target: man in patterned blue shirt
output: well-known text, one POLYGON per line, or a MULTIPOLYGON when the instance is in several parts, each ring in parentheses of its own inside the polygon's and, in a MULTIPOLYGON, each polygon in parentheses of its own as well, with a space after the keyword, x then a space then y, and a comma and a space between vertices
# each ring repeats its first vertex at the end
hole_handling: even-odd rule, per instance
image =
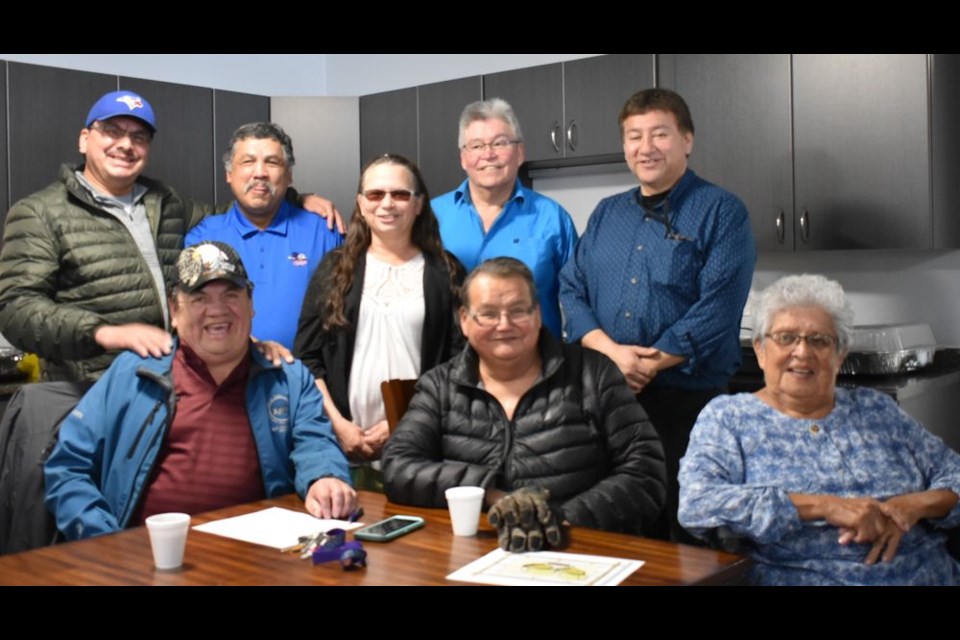
POLYGON ((525 159, 523 138, 518 119, 509 104, 500 98, 468 104, 461 114, 459 140, 462 166, 468 177, 457 189, 432 199, 431 205, 438 220, 444 247, 458 258, 469 272, 486 259, 506 256, 515 258, 526 264, 533 273, 539 298, 543 324, 559 339, 561 335, 561 318, 558 297, 559 288, 558 273, 572 255, 577 239, 575 227, 569 213, 557 202, 523 186, 518 179, 518 171, 525 159))
POLYGON ((224 159, 227 183, 231 186, 235 200, 226 214, 208 217, 185 236, 187 247, 205 240, 223 241, 236 249, 247 268, 253 285, 254 306, 261 311, 253 319, 253 335, 260 340, 272 340, 292 349, 301 306, 309 281, 325 253, 343 243, 341 236, 329 228, 323 218, 304 210, 285 200, 284 196, 292 181, 292 171, 295 161, 291 139, 279 125, 261 122, 242 125, 234 133, 224 159))
POLYGON ((626 162, 639 181, 639 187, 602 200, 592 214, 574 255, 560 273, 560 298, 566 321, 567 337, 606 354, 617 364, 656 428, 665 448, 668 482, 667 514, 671 540, 693 540, 677 525, 677 473, 696 417, 710 399, 721 393, 740 362, 739 323, 751 282, 756 252, 746 208, 736 196, 696 176, 687 166, 694 139, 694 127, 686 102, 673 91, 652 88, 632 95, 618 116, 626 162))

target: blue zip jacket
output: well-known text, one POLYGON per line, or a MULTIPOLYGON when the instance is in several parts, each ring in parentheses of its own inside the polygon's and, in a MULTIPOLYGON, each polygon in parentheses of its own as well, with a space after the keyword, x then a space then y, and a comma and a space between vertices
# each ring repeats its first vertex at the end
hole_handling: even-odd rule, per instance
MULTIPOLYGON (((171 374, 173 354, 160 358, 143 358, 132 352, 123 353, 61 424, 58 442, 45 466, 46 506, 54 514, 58 529, 70 540, 85 538, 126 528, 139 503, 174 414, 176 402, 171 374)), ((348 464, 322 408, 322 397, 311 374, 300 361, 276 367, 253 348, 253 361, 247 384, 247 410, 259 456, 265 491, 268 498, 294 491, 303 497, 315 479, 331 476, 350 483, 348 464)))

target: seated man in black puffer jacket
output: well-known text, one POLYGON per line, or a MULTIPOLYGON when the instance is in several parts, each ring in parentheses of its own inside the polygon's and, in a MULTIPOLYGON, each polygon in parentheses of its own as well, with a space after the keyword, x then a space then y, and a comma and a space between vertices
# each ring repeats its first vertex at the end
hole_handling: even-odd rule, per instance
POLYGON ((382 460, 388 498, 393 502, 444 508, 446 488, 469 484, 485 488, 490 521, 499 529, 501 547, 519 552, 561 544, 560 520, 579 526, 639 534, 647 532, 657 519, 665 500, 665 471, 661 442, 615 365, 603 354, 577 345, 561 344, 543 330, 532 274, 524 264, 512 258, 497 258, 480 264, 464 282, 460 321, 470 346, 447 363, 422 375, 408 410, 384 449, 382 460))

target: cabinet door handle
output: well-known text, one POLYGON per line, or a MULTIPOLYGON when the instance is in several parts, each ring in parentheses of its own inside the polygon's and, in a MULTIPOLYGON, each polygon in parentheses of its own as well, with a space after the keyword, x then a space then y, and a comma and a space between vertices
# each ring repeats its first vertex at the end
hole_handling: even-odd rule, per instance
POLYGON ((566 133, 567 143, 571 151, 576 151, 577 143, 577 126, 574 120, 571 120, 567 128, 566 133))
POLYGON ((784 244, 785 240, 785 215, 783 210, 781 209, 776 219, 776 230, 777 240, 779 244, 784 244))
POLYGON ((808 212, 805 208, 801 214, 800 221, 800 226, 801 238, 803 242, 807 242, 809 239, 809 216, 808 212))
POLYGON ((560 147, 557 139, 561 128, 559 122, 555 122, 551 131, 550 134, 551 143, 556 153, 560 153, 560 147))

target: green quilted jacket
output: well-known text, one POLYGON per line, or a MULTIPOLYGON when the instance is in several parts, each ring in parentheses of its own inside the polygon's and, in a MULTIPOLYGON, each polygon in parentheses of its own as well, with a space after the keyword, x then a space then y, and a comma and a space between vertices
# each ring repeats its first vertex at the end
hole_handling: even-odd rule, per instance
MULTIPOLYGON (((95 380, 106 370, 117 353, 106 352, 94 341, 94 329, 101 325, 141 322, 163 327, 162 292, 157 290, 146 263, 122 221, 98 207, 74 176, 75 167, 63 165, 57 182, 17 202, 7 215, 0 261, 0 332, 17 347, 40 355, 48 380, 95 380)), ((172 274, 186 231, 202 217, 204 211, 180 198, 173 190, 159 182, 140 177, 139 182, 149 188, 144 200, 165 278, 172 274)))

